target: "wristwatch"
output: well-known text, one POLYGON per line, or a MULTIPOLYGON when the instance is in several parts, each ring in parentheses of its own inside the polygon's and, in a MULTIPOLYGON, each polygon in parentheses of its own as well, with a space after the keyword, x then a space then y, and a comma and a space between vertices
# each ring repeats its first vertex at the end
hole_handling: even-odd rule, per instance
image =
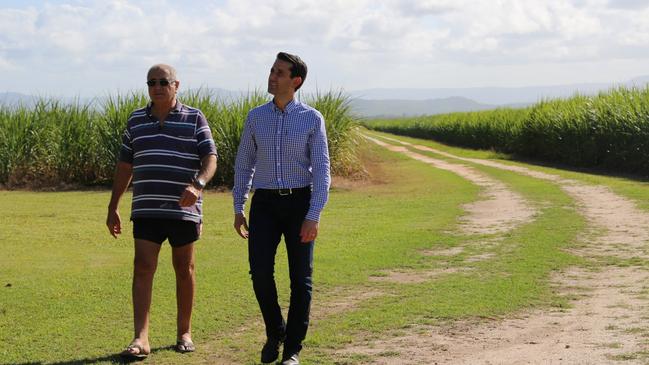
POLYGON ((205 188, 206 184, 206 182, 202 179, 198 178, 194 178, 192 181, 192 185, 197 189, 199 190, 203 190, 205 188))

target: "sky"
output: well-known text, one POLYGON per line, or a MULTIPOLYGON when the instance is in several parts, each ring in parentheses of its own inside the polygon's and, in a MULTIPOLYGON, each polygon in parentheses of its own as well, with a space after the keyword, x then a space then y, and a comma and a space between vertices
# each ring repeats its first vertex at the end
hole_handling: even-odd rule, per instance
POLYGON ((235 90, 265 89, 268 72, 279 50, 297 54, 308 64, 309 72, 304 88, 308 91, 332 89, 350 91, 374 88, 429 88, 508 87, 620 82, 649 74, 649 1, 639 0, 479 0, 226 0, 204 1, 128 0, 66 0, 56 1, 0 0, 0 92, 86 97, 145 89, 146 71, 154 63, 169 63, 177 69, 182 88, 208 87, 235 90))

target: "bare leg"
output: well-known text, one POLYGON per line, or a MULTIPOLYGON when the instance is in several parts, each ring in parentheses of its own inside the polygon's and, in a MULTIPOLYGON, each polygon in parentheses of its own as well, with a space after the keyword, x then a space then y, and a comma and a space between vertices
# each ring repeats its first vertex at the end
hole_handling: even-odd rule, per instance
POLYGON ((157 268, 158 256, 161 246, 151 241, 136 239, 135 244, 134 272, 132 290, 134 317, 134 338, 131 344, 137 344, 141 346, 146 353, 150 352, 150 347, 148 339, 149 317, 152 294, 152 288, 154 275, 157 268))
POLYGON ((191 318, 194 299, 195 285, 194 256, 194 244, 193 243, 178 247, 172 247, 172 259, 176 277, 177 313, 177 340, 191 341, 191 318))

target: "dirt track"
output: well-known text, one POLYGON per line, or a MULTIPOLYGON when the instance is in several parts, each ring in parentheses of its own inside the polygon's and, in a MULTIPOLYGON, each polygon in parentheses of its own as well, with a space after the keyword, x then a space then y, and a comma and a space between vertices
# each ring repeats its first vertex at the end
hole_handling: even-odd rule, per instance
MULTIPOLYGON (((620 267, 611 265, 594 272, 576 268, 554 275, 553 284, 560 292, 577 297, 570 310, 549 310, 518 314, 517 318, 477 323, 455 323, 451 328, 425 327, 413 329, 412 334, 383 341, 355 345, 342 351, 347 354, 358 353, 375 355, 376 364, 646 364, 649 347, 645 338, 649 332, 647 321, 649 302, 647 295, 649 272, 641 267, 620 267), (385 351, 400 354, 383 357, 385 351)), ((466 162, 510 171, 557 184, 576 201, 580 212, 588 220, 590 234, 583 238, 583 245, 574 253, 589 258, 616 257, 646 259, 649 236, 649 215, 637 208, 633 202, 612 192, 607 187, 591 185, 522 167, 508 165, 489 160, 463 158, 424 146, 412 145, 395 139, 385 138, 390 144, 375 138, 369 138, 379 145, 446 170, 452 171, 483 188, 487 199, 467 207, 467 218, 464 229, 470 230, 490 227, 492 233, 504 232, 534 217, 534 212, 520 196, 510 191, 502 184, 467 166, 466 162), (454 162, 435 159, 412 151, 425 151, 452 158, 454 162), (483 214, 488 223, 480 219, 480 204, 491 212, 499 212, 498 217, 483 214)))

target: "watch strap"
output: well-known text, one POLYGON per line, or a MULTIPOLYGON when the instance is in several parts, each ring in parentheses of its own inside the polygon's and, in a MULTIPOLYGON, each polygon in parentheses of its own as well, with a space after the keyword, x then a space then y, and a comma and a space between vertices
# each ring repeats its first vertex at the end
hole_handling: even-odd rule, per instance
POLYGON ((196 188, 200 190, 202 190, 204 189, 206 185, 204 181, 200 179, 196 179, 196 178, 192 180, 192 185, 196 188))

